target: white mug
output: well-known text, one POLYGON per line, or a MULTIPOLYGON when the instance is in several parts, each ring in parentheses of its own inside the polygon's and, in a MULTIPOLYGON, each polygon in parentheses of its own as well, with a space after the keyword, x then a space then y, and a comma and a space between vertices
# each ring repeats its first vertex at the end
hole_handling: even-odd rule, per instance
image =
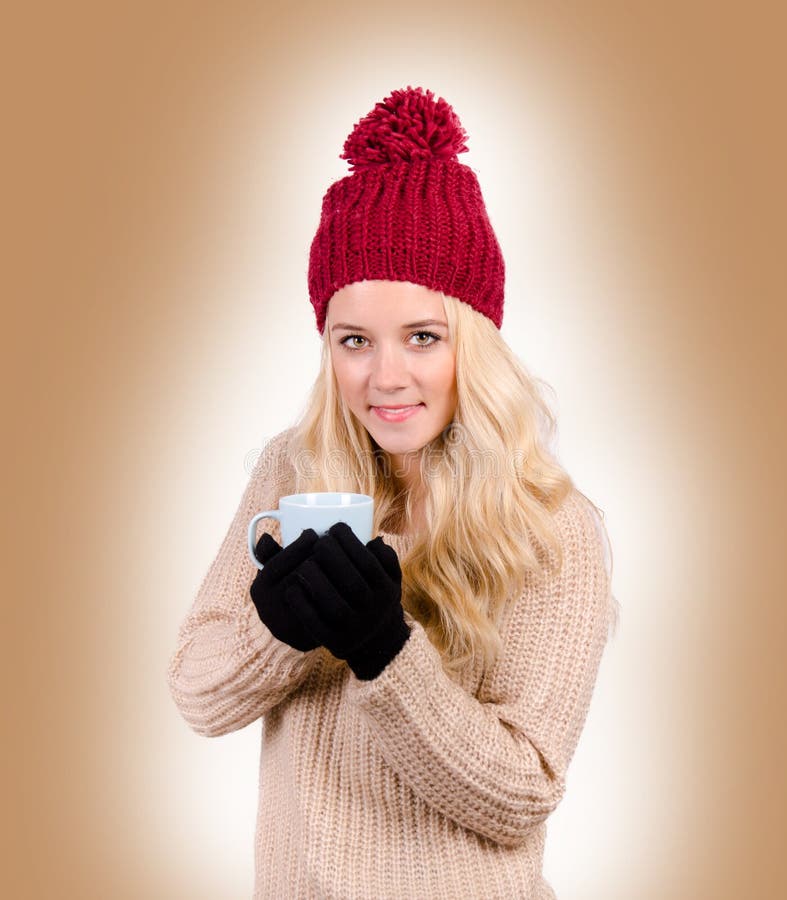
POLYGON ((255 551, 257 542, 256 529, 258 520, 268 517, 277 519, 280 523, 282 546, 286 546, 296 540, 305 529, 312 528, 319 536, 328 531, 333 524, 341 521, 347 524, 362 543, 367 544, 372 538, 372 530, 374 501, 371 496, 348 492, 312 492, 284 496, 279 499, 279 509, 260 512, 253 517, 248 527, 248 545, 251 558, 257 568, 262 569, 263 565, 256 557, 255 551))

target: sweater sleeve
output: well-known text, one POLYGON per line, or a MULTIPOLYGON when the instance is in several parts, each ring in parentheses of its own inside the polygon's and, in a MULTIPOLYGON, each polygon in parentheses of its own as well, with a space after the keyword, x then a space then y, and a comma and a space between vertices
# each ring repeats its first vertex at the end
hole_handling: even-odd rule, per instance
POLYGON ((603 524, 595 520, 586 499, 571 495, 555 515, 565 560, 560 573, 526 579, 524 589, 501 626, 502 652, 485 674, 475 697, 443 671, 439 654, 419 622, 412 621, 412 633, 402 650, 374 681, 352 681, 351 692, 388 765, 426 803, 457 824, 499 844, 515 847, 554 810, 564 794, 566 773, 584 724, 608 632, 610 592, 602 545, 603 524))
MULTIPOLYGON (((279 497, 290 492, 294 473, 286 453, 287 431, 283 431, 269 442, 258 459, 226 535, 200 586, 192 607, 179 629, 175 651, 169 662, 167 677, 171 694, 183 718, 196 733, 206 736, 219 736, 244 727, 267 712, 300 684, 313 662, 316 651, 301 652, 278 640, 261 621, 248 591, 257 571, 248 554, 248 524, 256 512, 277 507, 279 497)), ((267 530, 280 542, 279 526, 275 520, 263 519, 258 524, 258 535, 267 530)))

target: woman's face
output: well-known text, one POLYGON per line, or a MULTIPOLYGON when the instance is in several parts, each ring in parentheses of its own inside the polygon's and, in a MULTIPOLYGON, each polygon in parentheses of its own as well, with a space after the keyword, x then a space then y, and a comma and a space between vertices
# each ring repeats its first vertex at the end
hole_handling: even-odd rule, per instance
POLYGON ((346 404, 380 446, 394 457, 422 449, 452 421, 457 404, 455 350, 451 342, 441 294, 423 286, 405 282, 371 280, 349 284, 336 292, 329 302, 325 327, 329 337, 334 370, 341 394, 346 404), (415 407, 399 413, 385 412, 395 407, 415 407))

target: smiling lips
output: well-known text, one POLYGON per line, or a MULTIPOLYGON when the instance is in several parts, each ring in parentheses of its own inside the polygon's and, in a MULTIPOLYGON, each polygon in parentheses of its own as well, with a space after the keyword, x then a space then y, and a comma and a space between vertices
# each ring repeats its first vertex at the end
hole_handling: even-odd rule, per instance
POLYGON ((384 421, 391 422, 398 422, 403 421, 409 418, 422 408, 423 404, 419 404, 407 406, 381 407, 373 406, 372 408, 376 415, 384 421))

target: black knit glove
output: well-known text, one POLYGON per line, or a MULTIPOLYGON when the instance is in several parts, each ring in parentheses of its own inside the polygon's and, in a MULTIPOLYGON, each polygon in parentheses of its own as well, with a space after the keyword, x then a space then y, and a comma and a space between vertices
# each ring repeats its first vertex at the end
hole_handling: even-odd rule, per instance
POLYGON ((376 678, 401 649, 410 635, 410 628, 405 621, 401 600, 401 572, 396 551, 378 537, 364 545, 346 523, 338 522, 312 546, 310 555, 295 571, 296 584, 287 583, 286 600, 315 641, 324 646, 337 658, 345 659, 358 679, 369 680, 376 678))
POLYGON ((264 533, 256 545, 255 554, 264 567, 259 571, 250 587, 250 594, 260 618, 275 637, 294 648, 306 652, 320 645, 306 630, 298 617, 285 602, 285 593, 287 586, 294 583, 294 571, 310 554, 319 537, 313 529, 306 529, 296 540, 283 549, 269 533, 264 533))

